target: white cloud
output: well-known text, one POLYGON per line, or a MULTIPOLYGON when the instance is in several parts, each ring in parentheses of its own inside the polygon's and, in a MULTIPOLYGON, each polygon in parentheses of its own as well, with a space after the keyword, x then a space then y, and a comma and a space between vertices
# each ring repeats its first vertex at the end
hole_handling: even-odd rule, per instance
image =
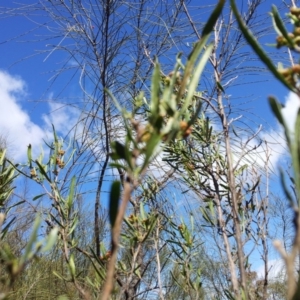
POLYGON ((264 131, 262 131, 260 135, 262 142, 261 146, 254 152, 255 156, 254 162, 261 168, 265 168, 267 164, 268 167, 272 172, 277 173, 278 169, 278 164, 283 157, 287 154, 286 142, 283 136, 283 131, 280 127, 276 130, 272 129, 264 131))
POLYGON ((22 160, 26 154, 26 147, 30 144, 37 146, 41 145, 42 138, 45 137, 45 131, 39 126, 31 121, 30 116, 22 106, 22 101, 26 95, 25 90, 26 85, 24 81, 17 77, 14 77, 4 71, 0 71, 0 134, 8 138, 10 148, 10 152, 16 162, 17 161, 22 160))
MULTIPOLYGON (((283 278, 285 274, 285 270, 286 268, 284 262, 281 258, 276 259, 270 260, 268 262, 269 273, 268 274, 270 280, 278 278, 278 277, 283 278)), ((256 269, 257 277, 260 279, 264 278, 265 273, 264 269, 264 265, 261 265, 256 269)))
POLYGON ((49 102, 49 106, 50 112, 46 115, 45 113, 42 118, 45 123, 46 126, 50 131, 52 127, 52 123, 55 127, 55 130, 61 134, 66 135, 72 130, 77 123, 79 118, 80 113, 77 109, 66 104, 53 102, 49 102))
POLYGON ((300 107, 300 98, 294 93, 290 92, 286 98, 286 101, 285 106, 282 110, 282 113, 286 123, 290 131, 293 132, 294 127, 298 110, 300 107))
MULTIPOLYGON (((8 152, 15 162, 26 162, 27 145, 31 144, 33 148, 33 155, 35 156, 40 153, 41 146, 44 146, 44 139, 52 138, 52 124, 54 124, 55 128, 59 135, 67 135, 77 122, 80 115, 79 111, 74 108, 64 104, 52 102, 49 102, 49 113, 43 115, 40 124, 34 123, 25 108, 26 103, 24 99, 26 98, 26 83, 20 78, 16 76, 13 76, 6 72, 0 70, 0 137, 2 137, 8 141, 8 152)), ((82 129, 78 131, 82 134, 82 129)))
MULTIPOLYGON (((282 125, 278 122, 275 128, 264 129, 258 134, 258 139, 262 141, 261 146, 247 154, 245 158, 242 161, 242 163, 249 162, 253 162, 251 163, 262 170, 265 166, 268 161, 268 167, 275 173, 277 173, 279 163, 282 163, 282 160, 286 161, 289 154, 287 147, 286 140, 284 135, 284 131, 282 125), (270 158, 267 160, 267 156, 270 158)), ((287 125, 290 131, 293 132, 294 127, 298 110, 300 107, 300 100, 298 96, 294 93, 290 92, 286 98, 285 105, 282 109, 282 114, 287 125)), ((248 145, 248 149, 252 148, 256 145, 258 145, 258 140, 253 138, 248 145)), ((238 149, 234 149, 236 150, 235 156, 239 155, 238 149)), ((246 140, 246 137, 243 137, 243 140, 246 140)))
MULTIPOLYGON (((278 165, 282 160, 282 159, 286 160, 289 155, 289 153, 286 142, 282 125, 278 122, 275 129, 264 130, 260 133, 260 137, 262 141, 267 142, 267 144, 262 144, 263 151, 257 154, 256 158, 256 162, 262 167, 266 162, 266 154, 268 151, 269 157, 269 167, 274 171, 278 170, 278 165)), ((297 115, 298 110, 300 107, 300 100, 298 96, 294 93, 290 92, 286 97, 285 105, 282 109, 282 114, 285 121, 290 131, 293 132, 297 115)))

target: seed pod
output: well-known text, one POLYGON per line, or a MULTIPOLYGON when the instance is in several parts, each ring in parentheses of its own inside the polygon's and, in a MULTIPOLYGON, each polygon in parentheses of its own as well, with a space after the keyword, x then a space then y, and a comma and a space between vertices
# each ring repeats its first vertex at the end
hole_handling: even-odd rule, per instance
POLYGON ((66 153, 65 152, 63 149, 60 149, 58 152, 59 155, 62 156, 66 153))
POLYGON ((296 15, 296 16, 300 15, 300 8, 296 7, 292 7, 290 8, 290 12, 292 15, 296 15))

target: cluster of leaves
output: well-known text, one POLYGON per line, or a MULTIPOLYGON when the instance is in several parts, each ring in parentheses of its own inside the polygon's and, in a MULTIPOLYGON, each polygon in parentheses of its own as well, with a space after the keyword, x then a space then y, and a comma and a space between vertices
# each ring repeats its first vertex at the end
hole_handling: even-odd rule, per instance
POLYGON ((5 156, 5 150, 1 150, 0 159, 0 178, 1 182, 0 193, 1 202, 0 225, 0 261, 6 272, 0 274, 1 285, 3 289, 0 295, 0 299, 5 299, 8 294, 10 288, 29 262, 30 262, 40 254, 49 251, 57 241, 58 228, 54 227, 44 239, 40 240, 37 239, 42 217, 37 216, 32 228, 32 232, 28 239, 26 246, 21 256, 15 256, 11 247, 6 240, 6 236, 11 226, 13 225, 15 218, 9 218, 9 213, 12 208, 23 203, 24 201, 19 202, 9 206, 6 203, 14 189, 12 185, 18 175, 15 171, 15 167, 10 164, 5 156))
POLYGON ((173 238, 169 241, 171 245, 171 249, 176 256, 176 262, 173 270, 171 270, 171 275, 174 281, 177 285, 181 291, 183 291, 187 294, 192 293, 195 299, 199 299, 203 292, 202 285, 202 280, 201 267, 194 261, 199 258, 199 254, 201 249, 201 244, 197 243, 195 236, 194 229, 194 219, 192 215, 190 217, 190 226, 187 226, 183 219, 179 225, 178 225, 171 221, 170 222, 172 233, 173 238))

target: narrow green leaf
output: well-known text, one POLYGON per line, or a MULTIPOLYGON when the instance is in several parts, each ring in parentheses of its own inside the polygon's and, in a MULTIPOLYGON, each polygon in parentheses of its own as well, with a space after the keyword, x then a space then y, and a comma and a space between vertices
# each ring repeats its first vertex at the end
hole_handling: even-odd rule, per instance
MULTIPOLYGON (((90 259, 94 268, 94 269, 98 275, 102 280, 105 280, 106 278, 105 274, 99 270, 99 266, 98 268, 92 259, 90 259)), ((99 263, 101 267, 103 267, 102 263, 99 263)), ((101 260, 96 260, 99 261, 101 260)))
POLYGON ((118 101, 117 100, 114 96, 109 90, 105 88, 104 90, 106 94, 107 93, 112 100, 113 100, 114 104, 119 112, 122 112, 122 108, 118 101))
POLYGON ((32 147, 30 143, 28 146, 27 152, 28 162, 30 169, 32 168, 32 147))
POLYGON ((178 79, 177 75, 180 67, 180 61, 179 57, 182 55, 180 54, 177 55, 176 64, 174 68, 173 73, 171 80, 168 86, 164 87, 162 98, 165 100, 163 102, 165 106, 167 106, 168 115, 173 116, 177 106, 176 100, 173 95, 174 93, 174 91, 175 85, 178 79))
POLYGON ((232 300, 237 300, 235 298, 229 290, 225 290, 225 294, 227 298, 227 299, 232 300))
POLYGON ((73 219, 72 224, 69 230, 68 235, 71 235, 76 228, 79 220, 78 217, 79 216, 77 216, 73 219))
POLYGON ((289 188, 288 188, 285 180, 284 173, 281 168, 280 170, 280 176, 281 184, 282 186, 286 197, 290 203, 290 206, 293 207, 295 203, 294 200, 294 198, 289 190, 289 188))
POLYGON ((294 138, 292 141, 292 152, 291 150, 293 169, 294 167, 294 173, 295 185, 297 192, 298 196, 300 196, 300 109, 298 109, 295 125, 294 123, 294 138))
POLYGON ((8 159, 6 159, 17 172, 23 175, 28 178, 32 178, 25 173, 19 169, 18 168, 17 166, 19 166, 14 164, 8 159))
POLYGON ((205 27, 203 29, 202 33, 202 37, 211 33, 218 19, 222 12, 224 5, 226 1, 224 0, 219 0, 219 1, 209 18, 207 22, 206 23, 205 27))
POLYGON ((1 234, 1 239, 3 239, 6 235, 10 227, 13 223, 15 221, 16 217, 15 217, 11 219, 7 225, 6 223, 6 226, 2 229, 1 234))
MULTIPOLYGON (((176 102, 179 103, 186 90, 187 84, 190 80, 191 75, 196 61, 198 59, 201 52, 206 46, 209 37, 208 35, 201 37, 201 40, 196 43, 194 48, 193 50, 188 57, 188 60, 186 64, 185 70, 180 88, 176 96, 176 102)), ((203 60, 200 60, 200 64, 201 62, 203 60)), ((184 106, 187 107, 187 105, 184 106)))
POLYGON ((1 149, 0 156, 0 166, 2 166, 4 164, 6 152, 6 149, 1 150, 3 149, 1 149))
POLYGON ((39 168, 39 170, 44 177, 46 178, 49 183, 51 183, 51 180, 46 172, 44 168, 38 160, 35 161, 39 168))
POLYGON ((272 8, 272 15, 275 25, 278 29, 281 35, 288 41, 289 45, 293 50, 294 46, 294 42, 290 37, 281 18, 275 5, 273 5, 272 8))
POLYGON ((160 89, 161 89, 160 86, 161 77, 160 72, 160 66, 158 62, 156 61, 152 78, 151 87, 151 109, 152 117, 156 117, 158 113, 159 109, 159 105, 160 89))
POLYGON ((235 128, 232 123, 231 127, 233 132, 235 136, 239 138, 239 136, 235 129, 235 128))
POLYGON ((215 216, 214 203, 212 200, 208 202, 208 206, 211 214, 214 218, 215 216))
POLYGON ((275 115, 277 119, 280 123, 280 124, 284 125, 284 121, 283 117, 281 113, 281 106, 278 102, 274 97, 269 97, 269 102, 273 112, 275 115))
POLYGON ((41 194, 36 196, 31 200, 35 201, 40 198, 46 195, 46 193, 41 194))
POLYGON ((51 218, 62 228, 64 228, 66 227, 62 225, 61 222, 59 222, 55 216, 51 213, 50 214, 51 218))
POLYGON ((205 50, 205 51, 201 57, 201 58, 194 71, 194 73, 189 85, 188 84, 188 89, 187 94, 184 105, 182 106, 181 113, 185 112, 187 108, 190 104, 194 95, 196 89, 199 84, 199 80, 202 73, 209 58, 211 54, 213 49, 213 45, 211 43, 205 50))
POLYGON ((156 216, 152 218, 151 224, 146 234, 143 238, 142 242, 146 241, 148 237, 153 230, 156 224, 156 223, 158 216, 156 216))
POLYGON ((55 271, 53 271, 53 274, 60 279, 64 281, 66 279, 63 277, 55 271))
POLYGON ((176 278, 176 277, 173 273, 172 271, 170 272, 173 279, 177 285, 178 287, 182 289, 182 287, 179 282, 176 278))
POLYGON ((76 149, 73 149, 67 160, 65 162, 65 166, 68 165, 68 164, 71 160, 72 159, 74 154, 76 151, 76 149))
POLYGON ((23 200, 21 201, 20 201, 8 207, 10 208, 8 208, 9 210, 12 209, 14 207, 18 206, 26 202, 27 201, 23 200))
POLYGON ((121 159, 126 159, 126 153, 125 146, 119 142, 117 141, 115 141, 111 143, 111 147, 113 151, 112 156, 111 154, 112 159, 116 160, 121 159))
POLYGON ((225 93, 224 89, 220 82, 217 81, 216 83, 218 88, 224 93, 225 93))
POLYGON ((149 162, 151 158, 154 154, 156 147, 160 144, 161 140, 161 136, 159 134, 155 133, 153 133, 150 138, 148 142, 147 141, 145 156, 144 162, 141 168, 141 172, 142 171, 147 167, 149 162))
POLYGON ((117 217, 119 204, 119 200, 121 191, 121 185, 120 181, 114 181, 112 184, 110 194, 109 210, 109 214, 111 226, 113 228, 117 217))
POLYGON ((192 213, 190 215, 191 231, 193 234, 194 231, 194 217, 192 213))
POLYGON ((143 203, 142 201, 140 204, 140 211, 142 219, 145 220, 146 218, 146 216, 143 203))
POLYGON ((125 168, 127 167, 121 164, 115 163, 110 163, 110 167, 120 169, 126 171, 127 169, 125 168))
POLYGON ((58 142, 58 139, 54 125, 52 124, 53 131, 54 141, 57 145, 58 142))
MULTIPOLYGON (((43 139, 43 141, 49 149, 54 150, 53 146, 48 143, 47 142, 47 141, 43 139)), ((42 147, 41 146, 41 148, 42 148, 42 147)))
POLYGON ((127 218, 124 218, 124 220, 125 224, 130 228, 128 229, 131 229, 134 233, 136 230, 128 220, 127 218))
POLYGON ((44 246, 41 250, 41 252, 46 252, 52 249, 57 240, 58 234, 58 227, 54 227, 47 236, 45 240, 46 240, 46 244, 44 246))
POLYGON ((74 256, 72 255, 70 255, 69 262, 68 264, 69 268, 72 278, 75 278, 76 272, 75 264, 74 260, 74 256))
MULTIPOLYGON (((92 247, 89 247, 91 252, 92 252, 92 255, 95 260, 96 258, 96 260, 100 266, 103 266, 103 263, 97 255, 92 247)), ((102 251, 101 249, 102 254, 103 252, 107 252, 106 251, 102 251)), ((102 242, 101 245, 102 247, 102 242)))
POLYGON ((76 183, 76 179, 75 175, 74 175, 71 180, 70 188, 68 197, 67 198, 66 205, 67 203, 67 209, 68 207, 69 213, 70 213, 73 206, 74 201, 75 189, 76 183))
POLYGON ((41 221, 41 219, 39 215, 36 218, 34 223, 32 232, 25 248, 24 253, 21 258, 20 260, 20 264, 22 265, 31 257, 33 253, 32 252, 33 245, 37 240, 37 234, 41 221))
POLYGON ((289 147, 291 148, 291 142, 289 129, 285 121, 281 112, 282 107, 274 97, 269 97, 269 103, 273 112, 275 115, 277 119, 284 128, 286 140, 289 147))
POLYGON ((205 208, 201 207, 200 210, 204 219, 213 226, 214 226, 214 223, 211 219, 205 208))

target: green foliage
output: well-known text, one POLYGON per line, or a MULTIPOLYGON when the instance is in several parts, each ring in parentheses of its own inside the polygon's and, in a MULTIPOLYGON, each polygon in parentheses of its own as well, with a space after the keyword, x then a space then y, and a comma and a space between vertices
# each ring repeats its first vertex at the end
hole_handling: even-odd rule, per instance
MULTIPOLYGON (((151 100, 149 106, 149 114, 147 117, 147 124, 142 125, 139 121, 135 119, 135 112, 141 107, 137 107, 131 112, 122 109, 117 101, 111 93, 107 91, 122 114, 126 132, 126 139, 124 145, 117 141, 114 141, 111 146, 112 150, 111 158, 115 161, 112 166, 119 168, 130 174, 135 178, 144 173, 151 160, 158 154, 158 147, 163 142, 166 144, 170 141, 181 138, 187 134, 190 127, 196 118, 201 106, 199 102, 196 110, 192 116, 187 109, 192 104, 197 86, 202 72, 212 50, 212 45, 205 47, 209 36, 208 35, 196 44, 194 49, 189 58, 184 68, 179 55, 177 61, 171 76, 167 78, 164 76, 162 80, 161 75, 160 64, 156 63, 152 79, 151 90, 151 100), (202 50, 203 53, 195 69, 193 67, 202 50), (137 166, 136 161, 141 158, 143 162, 137 166), (178 75, 183 67, 183 75, 178 75), (180 103, 184 104, 178 109, 180 103), (168 84, 162 85, 163 82, 168 84)), ((140 100, 144 95, 140 94, 140 100)), ((143 100, 147 103, 147 99, 143 100)), ((142 105, 141 101, 138 102, 142 105)))
POLYGON ((38 252, 46 252, 50 250, 56 242, 58 230, 57 228, 52 229, 48 236, 44 240, 37 242, 37 236, 38 230, 40 226, 41 221, 39 216, 35 221, 31 235, 28 241, 23 254, 19 259, 15 258, 8 245, 4 244, 0 252, 1 258, 5 264, 7 264, 12 279, 22 270, 26 263, 32 259, 36 256, 38 252))
MULTIPOLYGON (((229 170, 230 151, 223 152, 224 137, 232 128, 232 133, 239 138, 237 131, 222 119, 223 131, 214 130, 209 118, 200 112, 202 93, 198 91, 199 81, 206 64, 215 52, 215 45, 209 43, 209 36, 222 12, 225 1, 220 0, 203 28, 201 39, 196 43, 185 64, 179 54, 172 72, 165 76, 157 59, 155 59, 149 98, 142 92, 132 99, 133 106, 131 110, 124 109, 110 91, 105 90, 121 114, 124 125, 125 137, 124 141, 111 141, 110 149, 111 166, 118 170, 120 178, 111 184, 108 215, 111 227, 111 246, 107 237, 103 238, 98 256, 90 243, 79 248, 80 240, 86 232, 79 236, 78 231, 82 221, 82 212, 75 207, 80 183, 70 170, 65 170, 73 161, 75 150, 58 137, 53 126, 53 142, 46 144, 50 153, 48 157, 42 152, 37 158, 33 158, 33 150, 30 144, 27 150, 27 165, 6 164, 5 151, 0 151, 0 208, 6 211, 0 215, 0 226, 3 222, 0 240, 0 262, 6 269, 5 273, 0 272, 2 283, 7 289, 0 297, 10 299, 31 297, 67 299, 97 299, 117 298, 126 295, 126 299, 137 298, 143 285, 151 285, 157 272, 157 279, 154 286, 165 299, 206 299, 207 295, 230 299, 250 299, 256 293, 261 296, 258 288, 247 291, 238 281, 238 291, 232 287, 232 282, 227 276, 229 263, 216 261, 212 263, 203 254, 200 228, 213 231, 217 240, 222 236, 224 242, 227 238, 234 240, 229 249, 234 268, 239 267, 239 271, 246 271, 249 286, 258 284, 257 280, 252 279, 247 254, 243 266, 239 266, 237 243, 253 239, 256 245, 263 240, 255 240, 253 224, 257 222, 264 207, 258 205, 254 198, 260 187, 260 177, 244 182, 243 175, 251 168, 249 164, 242 162, 229 170), (51 205, 44 220, 50 231, 43 240, 39 237, 41 218, 37 218, 24 249, 17 256, 5 239, 15 219, 4 219, 14 206, 5 205, 12 193, 14 180, 20 174, 33 181, 41 188, 42 192, 32 198, 33 202, 47 197, 51 205), (201 200, 201 204, 189 219, 171 215, 155 198, 160 195, 160 183, 149 177, 144 177, 150 165, 163 151, 164 160, 179 174, 185 188, 183 194, 192 192, 201 200), (206 290, 205 279, 217 276, 219 271, 222 283, 215 286, 216 291, 206 290), (201 224, 196 233, 194 217, 201 214, 201 224), (234 185, 230 185, 230 176, 235 178, 234 185), (48 272, 43 272, 39 266, 46 267, 48 272), (33 285, 35 293, 26 288, 33 285), (33 280, 34 274, 42 279, 33 280), (237 228, 243 236, 237 236, 237 228), (52 257, 55 251, 60 253, 52 257)), ((282 114, 282 109, 277 100, 270 97, 271 108, 284 129, 294 168, 293 180, 295 187, 295 196, 284 183, 286 195, 293 207, 296 218, 296 227, 300 227, 299 207, 300 183, 300 111, 298 114, 294 132, 290 133, 282 114)), ((300 94, 298 84, 300 71, 299 65, 286 69, 276 68, 272 61, 258 43, 239 14, 235 2, 231 0, 231 6, 240 28, 249 44, 274 76, 291 91, 300 94)), ((300 10, 291 9, 289 16, 295 27, 292 36, 286 29, 277 9, 272 7, 273 24, 279 35, 277 47, 287 47, 294 51, 299 51, 300 10)), ((220 81, 214 82, 219 95, 225 94, 227 86, 220 81)), ((300 287, 298 283, 298 289, 293 297, 298 300, 300 287)), ((221 255, 223 250, 218 244, 221 255)), ((217 279, 210 279, 215 283, 217 279)))
POLYGON ((18 175, 16 174, 14 169, 8 162, 6 158, 6 149, 0 149, 0 201, 0 210, 2 207, 3 209, 5 204, 11 195, 14 189, 13 185, 12 187, 13 182, 18 175))
POLYGON ((196 298, 197 300, 202 292, 202 287, 201 268, 199 268, 195 262, 195 259, 199 257, 200 245, 196 243, 195 236, 193 231, 194 227, 193 220, 193 216, 191 215, 190 219, 191 225, 190 229, 183 221, 183 219, 181 224, 177 225, 172 222, 170 224, 173 230, 173 238, 169 240, 171 249, 175 256, 175 262, 174 269, 171 273, 172 278, 181 290, 187 294, 194 293, 195 300, 196 298))
POLYGON ((64 168, 71 160, 75 150, 68 151, 68 147, 64 149, 64 141, 58 138, 53 126, 53 142, 50 144, 46 144, 50 151, 49 159, 44 163, 44 153, 42 152, 37 159, 32 159, 32 145, 28 146, 27 156, 28 158, 27 165, 21 167, 10 162, 12 170, 16 170, 21 174, 37 183, 45 192, 34 197, 34 201, 46 195, 52 201, 51 205, 55 212, 49 211, 48 217, 44 220, 49 228, 50 231, 44 240, 38 240, 38 232, 41 221, 38 217, 33 227, 33 231, 24 250, 24 254, 20 257, 15 257, 8 246, 5 246, 1 252, 1 256, 4 262, 7 266, 11 265, 8 269, 11 285, 18 274, 22 272, 25 266, 39 253, 48 252, 56 244, 57 236, 59 236, 58 244, 63 250, 66 262, 69 272, 68 276, 60 275, 55 271, 55 274, 67 282, 76 282, 77 273, 73 254, 69 252, 77 246, 78 242, 75 238, 75 232, 78 222, 78 213, 75 209, 74 202, 76 198, 76 179, 74 175, 70 181, 67 194, 63 186, 63 182, 58 178, 64 168))
POLYGON ((0 207, 2 211, 0 214, 0 261, 2 266, 5 271, 4 273, 0 272, 0 277, 2 289, 2 294, 0 295, 0 299, 5 299, 9 296, 9 292, 15 282, 28 264, 40 254, 50 251, 56 242, 58 232, 58 228, 54 227, 44 239, 38 239, 38 230, 40 229, 41 219, 38 215, 32 227, 32 232, 28 239, 26 246, 21 256, 16 256, 11 247, 6 240, 6 236, 16 218, 12 218, 8 221, 6 221, 11 209, 25 202, 26 201, 21 201, 8 206, 6 204, 14 189, 13 184, 18 175, 15 170, 19 166, 13 165, 5 158, 6 151, 2 148, 0 156, 0 198, 1 200, 0 207))

